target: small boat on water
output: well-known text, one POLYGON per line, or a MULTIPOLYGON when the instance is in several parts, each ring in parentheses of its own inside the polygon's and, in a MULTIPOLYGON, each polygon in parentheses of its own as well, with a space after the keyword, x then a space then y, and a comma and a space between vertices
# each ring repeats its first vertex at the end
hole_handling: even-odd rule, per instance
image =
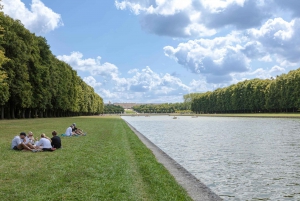
POLYGON ((198 116, 192 116, 192 118, 198 118, 198 116))
POLYGON ((174 115, 173 119, 177 119, 176 115, 175 117, 174 115))

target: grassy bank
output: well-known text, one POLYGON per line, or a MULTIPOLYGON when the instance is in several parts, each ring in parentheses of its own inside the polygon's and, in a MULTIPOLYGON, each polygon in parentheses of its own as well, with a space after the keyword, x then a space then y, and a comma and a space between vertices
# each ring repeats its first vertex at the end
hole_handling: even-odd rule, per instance
POLYGON ((191 200, 182 188, 177 184, 175 180, 161 164, 157 162, 152 153, 139 140, 122 119, 118 117, 79 117, 77 118, 31 119, 27 120, 6 120, 0 121, 0 194, 1 200, 191 200), (27 152, 19 152, 10 150, 10 144, 13 137, 23 131, 27 132, 31 129, 36 137, 41 133, 46 133, 49 137, 52 130, 57 130, 59 134, 64 132, 68 125, 75 122, 78 127, 88 132, 87 136, 79 137, 66 137, 62 138, 63 148, 54 152, 41 152, 37 153, 27 152))
POLYGON ((241 113, 223 114, 217 114, 219 113, 213 114, 178 114, 172 113, 174 114, 170 114, 170 116, 199 116, 216 117, 250 117, 275 118, 300 118, 300 113, 241 113))

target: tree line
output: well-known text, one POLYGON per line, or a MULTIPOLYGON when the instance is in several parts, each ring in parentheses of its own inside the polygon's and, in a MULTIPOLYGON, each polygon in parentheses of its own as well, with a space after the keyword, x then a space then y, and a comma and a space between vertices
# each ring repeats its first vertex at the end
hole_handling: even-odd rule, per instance
POLYGON ((212 92, 207 92, 200 95, 192 100, 191 110, 196 113, 257 113, 262 112, 264 113, 269 112, 273 113, 282 112, 297 112, 300 107, 300 68, 289 72, 288 74, 283 74, 275 78, 267 79, 255 79, 243 81, 224 88, 217 89, 212 92))
POLYGON ((0 11, 0 78, 0 117, 9 119, 18 118, 45 117, 55 117, 85 115, 93 115, 103 113, 103 100, 99 95, 95 93, 93 88, 85 83, 77 74, 77 73, 71 66, 64 62, 59 60, 53 55, 45 38, 36 35, 27 30, 19 20, 14 20, 0 11))
POLYGON ((124 108, 122 106, 110 104, 105 104, 104 107, 104 112, 102 113, 107 114, 117 114, 124 113, 124 108))
POLYGON ((154 104, 148 104, 136 106, 133 107, 133 110, 140 113, 178 113, 182 112, 186 113, 187 112, 191 112, 190 109, 190 103, 186 102, 182 103, 172 103, 154 104))

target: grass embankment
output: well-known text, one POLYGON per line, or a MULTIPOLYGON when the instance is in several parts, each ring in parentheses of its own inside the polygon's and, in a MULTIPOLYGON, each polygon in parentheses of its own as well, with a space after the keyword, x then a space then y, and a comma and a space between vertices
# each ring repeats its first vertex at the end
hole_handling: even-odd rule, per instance
POLYGON ((160 163, 157 162, 153 154, 142 143, 126 124, 123 120, 118 117, 79 117, 77 118, 62 118, 40 119, 18 120, 6 120, 0 121, 1 132, 0 137, 0 196, 1 200, 191 200, 183 189, 160 163), (87 136, 77 137, 62 137, 62 142, 63 148, 53 152, 40 152, 36 153, 28 152, 21 152, 10 150, 10 145, 13 137, 23 131, 33 131, 35 137, 43 133, 50 135, 52 130, 56 130, 60 133, 64 133, 67 126, 76 121, 77 126, 88 132, 87 136))
POLYGON ((170 116, 199 116, 216 117, 249 117, 274 118, 300 118, 300 113, 237 113, 225 114, 221 114, 215 113, 217 114, 170 114, 170 116))

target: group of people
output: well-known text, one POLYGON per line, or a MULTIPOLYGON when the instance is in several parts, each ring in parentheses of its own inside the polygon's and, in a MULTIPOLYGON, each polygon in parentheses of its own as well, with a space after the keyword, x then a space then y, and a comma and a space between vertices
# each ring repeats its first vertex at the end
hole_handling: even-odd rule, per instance
MULTIPOLYGON (((54 151, 57 149, 61 148, 61 138, 58 136, 56 131, 53 131, 52 134, 53 137, 51 139, 48 137, 43 133, 41 135, 39 141, 38 139, 33 137, 33 134, 30 130, 27 135, 25 132, 21 132, 19 135, 14 137, 11 144, 11 149, 16 150, 20 150, 36 152, 41 151, 54 151)), ((84 133, 81 129, 77 128, 75 123, 74 123, 69 127, 68 127, 65 134, 62 134, 62 136, 84 136, 88 133, 84 133)))
POLYGON ((43 133, 41 135, 39 141, 38 138, 34 139, 33 133, 29 130, 28 135, 24 132, 22 132, 17 136, 14 137, 11 144, 11 149, 16 150, 22 150, 35 152, 42 151, 54 151, 57 149, 61 148, 61 140, 59 136, 57 136, 57 132, 55 131, 51 132, 53 137, 51 139, 48 137, 43 133))
POLYGON ((83 130, 82 130, 78 128, 77 128, 75 123, 73 123, 73 124, 69 126, 66 130, 65 134, 61 135, 64 136, 70 137, 73 136, 86 136, 87 133, 84 133, 83 130))

